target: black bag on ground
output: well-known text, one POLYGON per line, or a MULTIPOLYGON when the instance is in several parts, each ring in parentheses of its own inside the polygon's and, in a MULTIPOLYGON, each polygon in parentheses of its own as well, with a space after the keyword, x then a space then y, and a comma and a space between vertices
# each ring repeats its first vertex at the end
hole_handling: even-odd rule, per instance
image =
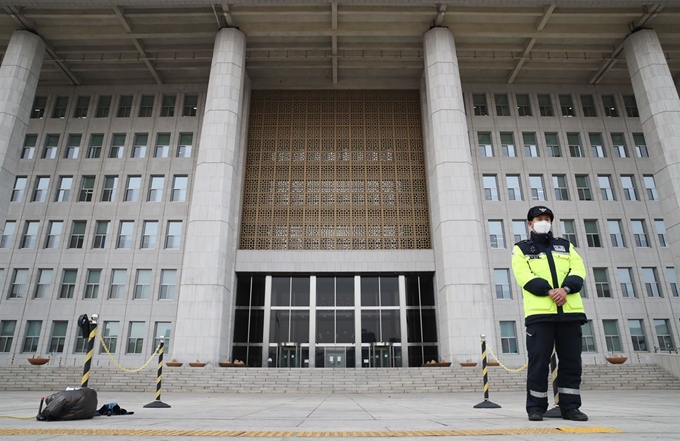
POLYGON ((75 390, 62 391, 48 396, 45 400, 46 407, 37 415, 36 420, 41 421, 75 420, 84 419, 92 419, 97 411, 97 394, 95 390, 86 387, 75 390))

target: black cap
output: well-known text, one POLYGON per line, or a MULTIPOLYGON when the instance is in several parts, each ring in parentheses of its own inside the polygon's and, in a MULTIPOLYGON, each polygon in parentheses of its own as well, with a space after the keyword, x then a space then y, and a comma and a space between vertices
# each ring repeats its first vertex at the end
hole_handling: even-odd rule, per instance
POLYGON ((536 206, 534 207, 533 207, 528 211, 527 218, 528 221, 531 221, 536 217, 540 215, 544 215, 544 214, 549 216, 551 223, 554 219, 554 216, 552 211, 548 207, 542 206, 536 206))

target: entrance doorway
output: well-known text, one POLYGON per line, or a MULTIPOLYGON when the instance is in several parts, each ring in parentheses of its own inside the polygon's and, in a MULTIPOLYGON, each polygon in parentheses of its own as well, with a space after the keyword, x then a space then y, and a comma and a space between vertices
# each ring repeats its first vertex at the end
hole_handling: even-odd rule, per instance
POLYGON ((324 367, 331 368, 343 368, 347 367, 346 350, 345 348, 341 348, 325 347, 325 356, 324 367))
POLYGON ((299 343, 289 342, 287 343, 282 343, 279 348, 279 353, 277 367, 290 368, 294 368, 301 367, 301 354, 300 347, 299 343))
POLYGON ((371 343, 369 354, 369 359, 370 367, 383 368, 395 367, 394 354, 394 347, 389 343, 381 342, 371 343))

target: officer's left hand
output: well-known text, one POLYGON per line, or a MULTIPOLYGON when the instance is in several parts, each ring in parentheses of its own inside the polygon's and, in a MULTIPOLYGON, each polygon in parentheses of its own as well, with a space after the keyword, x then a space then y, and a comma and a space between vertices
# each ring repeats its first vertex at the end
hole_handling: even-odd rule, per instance
POLYGON ((566 302, 567 293, 566 292, 563 288, 558 288, 549 291, 549 295, 554 302, 558 305, 556 306, 563 306, 566 302))

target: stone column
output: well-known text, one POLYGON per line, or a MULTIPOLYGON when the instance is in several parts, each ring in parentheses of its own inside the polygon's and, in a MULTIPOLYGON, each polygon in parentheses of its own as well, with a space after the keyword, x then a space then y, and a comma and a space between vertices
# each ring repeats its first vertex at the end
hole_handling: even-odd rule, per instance
POLYGON ((245 155, 246 126, 249 104, 248 85, 245 72, 245 35, 237 29, 226 28, 219 31, 216 36, 198 152, 197 164, 194 174, 184 252, 173 347, 173 354, 186 361, 217 362, 230 355, 233 321, 233 306, 235 302, 235 283, 234 270, 239 228, 241 196, 245 155))
POLYGON ((655 31, 645 29, 630 35, 625 43, 624 49, 633 88, 638 107, 643 131, 654 167, 655 177, 674 262, 676 269, 680 270, 680 155, 678 154, 680 146, 680 99, 658 38, 655 31))
POLYGON ((492 318, 492 302, 480 201, 470 150, 455 43, 452 33, 446 28, 435 28, 424 34, 425 71, 421 92, 432 234, 435 256, 435 279, 440 357, 452 361, 463 361, 468 358, 478 360, 481 355, 479 335, 484 332, 495 349, 495 330, 492 318))
POLYGON ((40 74, 46 46, 40 37, 28 31, 18 30, 13 33, 0 69, 0 162, 1 166, 0 175, 0 235, 3 230, 9 206, 9 201, 15 178, 15 172, 26 132, 40 74))

